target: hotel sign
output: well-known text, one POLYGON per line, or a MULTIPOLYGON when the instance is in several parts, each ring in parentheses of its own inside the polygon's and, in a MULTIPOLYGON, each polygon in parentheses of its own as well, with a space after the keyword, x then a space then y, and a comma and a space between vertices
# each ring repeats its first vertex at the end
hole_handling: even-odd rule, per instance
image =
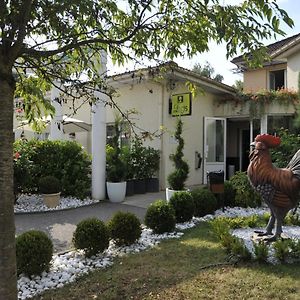
POLYGON ((182 116, 191 115, 192 105, 191 97, 191 93, 184 93, 180 94, 172 95, 171 100, 172 109, 171 110, 171 115, 174 116, 182 116))

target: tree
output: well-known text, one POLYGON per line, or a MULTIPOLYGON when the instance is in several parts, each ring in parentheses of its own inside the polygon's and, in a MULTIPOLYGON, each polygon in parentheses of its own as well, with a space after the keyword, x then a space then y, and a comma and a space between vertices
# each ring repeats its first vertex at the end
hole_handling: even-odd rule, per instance
POLYGON ((199 63, 197 63, 194 65, 192 70, 202 76, 207 77, 214 80, 218 82, 222 82, 224 79, 224 77, 220 74, 216 74, 215 76, 215 70, 212 66, 207 60, 204 66, 203 66, 199 63))
POLYGON ((243 84, 244 84, 242 80, 236 80, 234 84, 233 85, 234 88, 239 92, 243 92, 244 87, 243 84))
POLYGON ((52 105, 42 96, 49 83, 61 88, 58 82, 67 84, 67 92, 74 97, 90 94, 89 100, 96 100, 91 97, 96 89, 109 93, 108 87, 97 72, 101 50, 107 52, 115 63, 122 64, 128 59, 157 58, 172 59, 184 53, 190 57, 194 54, 208 50, 208 41, 212 39, 219 43, 223 40, 226 44, 228 56, 236 55, 239 46, 242 52, 251 52, 252 62, 261 62, 267 52, 262 43, 262 39, 271 37, 274 33, 284 35, 279 25, 282 20, 290 26, 294 24, 284 10, 280 9, 275 1, 248 0, 238 6, 218 4, 222 1, 204 0, 200 1, 188 0, 131 0, 125 3, 114 0, 101 1, 97 0, 84 1, 80 0, 0 0, 0 158, 0 217, 0 299, 17 299, 15 263, 15 237, 13 207, 13 161, 12 157, 14 96, 17 92, 23 95, 26 118, 33 121, 52 105), (82 74, 86 75, 87 81, 81 81, 82 74))

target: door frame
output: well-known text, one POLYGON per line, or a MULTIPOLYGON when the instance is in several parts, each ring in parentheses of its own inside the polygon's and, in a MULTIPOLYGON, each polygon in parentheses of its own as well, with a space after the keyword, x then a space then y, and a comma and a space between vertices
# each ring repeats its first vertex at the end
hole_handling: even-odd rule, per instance
POLYGON ((227 120, 226 118, 218 117, 204 117, 204 124, 203 129, 204 127, 203 154, 203 183, 207 185, 207 172, 216 171, 220 171, 220 170, 224 171, 224 180, 226 177, 226 159, 227 131, 227 120), (209 120, 222 121, 224 122, 224 126, 223 139, 224 140, 223 147, 223 162, 206 162, 208 150, 207 139, 207 125, 209 120))

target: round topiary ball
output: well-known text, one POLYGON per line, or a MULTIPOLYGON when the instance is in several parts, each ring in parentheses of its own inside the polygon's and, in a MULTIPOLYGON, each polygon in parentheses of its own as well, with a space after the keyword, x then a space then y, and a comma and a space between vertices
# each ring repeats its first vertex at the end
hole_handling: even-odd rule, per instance
POLYGON ((116 245, 120 246, 133 244, 134 242, 140 238, 141 234, 141 224, 138 218, 134 214, 127 212, 118 212, 114 214, 114 215, 110 221, 109 220, 108 226, 110 233, 111 238, 115 240, 116 245))
POLYGON ((176 221, 175 212, 173 208, 168 202, 161 200, 157 200, 149 206, 146 212, 145 218, 145 222, 146 226, 152 229, 154 233, 156 233, 160 234, 166 232, 170 232, 174 230, 175 229, 176 221))
POLYGON ((185 222, 191 220, 194 214, 194 211, 195 207, 193 199, 190 193, 190 192, 185 191, 181 191, 173 194, 173 195, 170 199, 169 204, 173 207, 175 211, 176 221, 180 223, 181 222, 185 222))
POLYGON ((34 275, 40 275, 44 271, 48 271, 50 266, 50 262, 52 258, 53 252, 53 244, 49 237, 45 233, 41 231, 32 230, 24 233, 20 235, 16 238, 16 248, 17 270, 18 274, 24 273, 24 274, 29 276, 34 275))
POLYGON ((206 188, 199 188, 192 191, 191 194, 195 204, 195 211, 194 215, 197 217, 201 217, 210 214, 214 213, 217 208, 218 203, 216 198, 212 192, 206 188))
POLYGON ((109 247, 109 232, 107 227, 104 222, 96 218, 89 218, 80 222, 77 226, 75 231, 73 235, 73 243, 76 249, 84 249, 86 257, 90 257, 97 254, 102 252, 109 247))

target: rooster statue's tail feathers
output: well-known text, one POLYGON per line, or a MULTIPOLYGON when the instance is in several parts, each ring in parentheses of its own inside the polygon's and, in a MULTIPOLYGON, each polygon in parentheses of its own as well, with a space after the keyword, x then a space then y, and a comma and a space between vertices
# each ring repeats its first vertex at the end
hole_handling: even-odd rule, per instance
POLYGON ((287 168, 291 170, 294 175, 300 180, 300 150, 298 150, 292 158, 290 162, 288 163, 287 168))

